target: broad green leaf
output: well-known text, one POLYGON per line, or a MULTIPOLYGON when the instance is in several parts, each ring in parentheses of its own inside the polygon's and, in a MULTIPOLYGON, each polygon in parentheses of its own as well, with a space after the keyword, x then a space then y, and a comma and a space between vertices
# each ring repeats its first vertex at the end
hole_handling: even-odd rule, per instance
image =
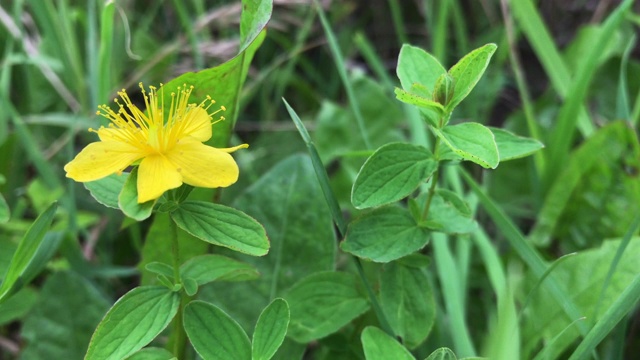
POLYGON ((148 218, 152 214, 153 208, 158 199, 139 204, 138 201, 137 180, 138 176, 138 166, 131 171, 131 172, 126 180, 123 188, 118 197, 118 206, 126 216, 138 221, 142 221, 148 218))
POLYGON ((437 168, 437 164, 430 151, 423 147, 405 143, 392 143, 379 148, 364 164, 357 175, 351 194, 352 202, 356 208, 362 209, 391 203, 403 199, 414 191, 418 186, 429 178, 437 168))
POLYGON ((135 288, 127 293, 117 301, 104 317, 93 334, 85 359, 92 359, 119 360, 135 353, 149 343, 164 330, 174 317, 178 310, 178 306, 180 301, 178 293, 172 292, 163 286, 144 286, 135 288))
POLYGON ((148 347, 150 348, 145 348, 137 352, 131 356, 125 360, 178 360, 172 353, 165 349, 161 348, 153 347, 148 347))
MULTIPOLYGON (((170 103, 170 93, 182 85, 194 86, 190 99, 190 103, 199 103, 207 99, 208 95, 216 101, 216 105, 225 106, 227 110, 223 114, 226 119, 214 125, 212 138, 206 144, 219 147, 227 147, 238 113, 239 95, 246 77, 251 60, 266 36, 266 30, 262 29, 256 33, 252 31, 246 33, 257 34, 252 38, 247 38, 244 43, 249 45, 234 58, 218 66, 197 72, 187 72, 164 84, 165 107, 170 103)), ((262 21, 255 17, 253 23, 266 25, 268 17, 262 21)), ((271 3, 271 1, 262 1, 263 4, 271 3)), ((253 4, 257 4, 255 0, 251 0, 253 4)), ((252 9, 257 8, 252 5, 252 9)))
POLYGON ((504 161, 521 158, 530 155, 545 147, 542 143, 537 140, 532 138, 522 137, 500 128, 489 127, 494 136, 498 149, 500 161, 504 161))
POLYGON ((492 56, 498 47, 494 44, 487 44, 472 51, 466 55, 447 72, 453 77, 454 85, 454 93, 452 99, 446 106, 447 112, 451 112, 472 90, 476 85, 484 73, 492 56))
POLYGON ((220 255, 208 254, 191 258, 180 267, 180 273, 182 278, 190 278, 196 281, 197 285, 201 285, 215 281, 244 281, 253 280, 259 277, 259 274, 254 267, 250 265, 231 258, 220 255))
POLYGON ((105 206, 110 207, 115 209, 119 209, 119 196, 130 173, 122 173, 121 175, 115 174, 110 175, 102 179, 90 182, 83 183, 85 187, 96 201, 105 206))
POLYGON ((319 272, 306 277, 292 287, 285 297, 289 305, 291 313, 291 320, 288 335, 298 342, 305 343, 332 334, 369 309, 368 301, 358 290, 360 281, 352 273, 338 272, 319 272))
POLYGON ((151 262, 147 264, 146 263, 145 268, 146 270, 156 274, 163 275, 167 277, 168 278, 174 278, 173 267, 167 264, 159 262, 151 262))
POLYGON ((21 290, 10 297, 0 306, 0 326, 3 326, 16 320, 21 319, 29 312, 38 299, 38 292, 30 287, 26 287, 21 290))
POLYGON ((272 14, 273 2, 272 0, 243 0, 242 3, 243 7, 241 17, 240 27, 241 43, 239 53, 243 52, 250 46, 253 41, 259 37, 260 33, 266 26, 272 14))
POLYGON ((199 299, 211 301, 222 308, 241 324, 247 333, 251 333, 262 310, 276 297, 282 297, 291 286, 304 277, 316 272, 335 269, 336 243, 335 232, 330 211, 327 206, 310 160, 306 155, 299 154, 291 156, 280 162, 249 187, 238 197, 234 205, 254 217, 265 226, 270 239, 271 247, 270 255, 263 257, 254 257, 241 254, 224 249, 220 253, 254 266, 261 275, 256 281, 234 283, 232 287, 225 283, 215 282, 204 286, 199 293, 199 299))
POLYGON ((398 360, 416 360, 411 353, 395 339, 391 337, 383 331, 373 326, 368 326, 363 331, 361 335, 361 339, 366 360, 387 360, 391 359, 398 360))
POLYGON ((500 159, 494 136, 490 129, 478 123, 469 122, 451 126, 447 126, 443 129, 431 128, 434 133, 440 138, 442 142, 463 159, 468 160, 487 168, 495 169, 498 165, 500 159))
POLYGON ((42 286, 37 302, 25 320, 22 329, 22 336, 25 341, 26 345, 21 354, 21 359, 82 359, 87 350, 92 333, 110 305, 99 290, 83 277, 73 272, 64 271, 54 273, 47 277, 42 286))
POLYGON ((389 262, 417 251, 426 245, 429 240, 429 231, 419 226, 416 221, 407 210, 394 206, 386 206, 364 214, 350 223, 345 239, 340 245, 341 249, 356 256, 378 262, 389 262))
MULTIPOLYGON (((156 213, 153 218, 153 222, 147 234, 142 251, 142 259, 138 266, 142 274, 141 285, 149 285, 156 284, 156 274, 144 269, 147 264, 155 262, 169 264, 173 264, 172 238, 171 219, 168 213, 156 213)), ((202 241, 183 231, 177 231, 180 258, 187 259, 206 253, 208 247, 208 243, 202 241)))
POLYGON ((21 240, 13 256, 0 286, 0 304, 4 301, 8 295, 15 291, 19 290, 24 284, 22 278, 33 260, 54 218, 57 208, 57 203, 53 203, 35 220, 21 240))
POLYGON ((422 343, 428 335, 435 321, 435 303, 430 284, 424 269, 405 266, 398 262, 393 262, 384 265, 383 269, 380 273, 380 303, 396 336, 400 337, 408 348, 413 349, 422 343))
POLYGON ((223 311, 212 304, 202 301, 192 301, 184 308, 184 328, 191 343, 203 360, 251 360, 251 344, 249 339, 241 327, 236 321, 223 311))
POLYGON ((198 201, 184 201, 177 210, 171 213, 171 217, 181 229, 202 240, 216 245, 226 247, 239 252, 255 256, 262 256, 268 253, 269 245, 265 230, 256 220, 239 210, 218 204, 198 201))
MULTIPOLYGON (((427 217, 424 222, 420 222, 420 226, 423 226, 431 230, 451 234, 461 234, 468 233, 476 229, 477 225, 472 217, 472 213, 467 203, 463 200, 454 192, 444 189, 437 189, 432 199, 427 217)), ((423 206, 426 198, 426 194, 418 198, 419 204, 423 206)))
POLYGON ((5 223, 10 220, 10 210, 8 205, 4 197, 0 193, 0 224, 5 223))
MULTIPOLYGON (((620 244, 620 240, 610 241, 605 241, 601 247, 584 251, 559 263, 551 275, 555 277, 562 286, 563 290, 570 295, 572 300, 592 325, 602 317, 603 310, 608 308, 618 299, 620 295, 634 280, 638 273, 637 259, 640 255, 640 237, 633 237, 618 262, 616 271, 611 278, 601 301, 600 294, 612 262, 620 244), (600 299, 599 313, 594 314, 596 305, 600 299)), ((537 291, 528 308, 524 310, 524 324, 521 339, 525 339, 523 356, 527 358, 527 352, 537 347, 540 341, 549 341, 562 333, 548 353, 549 358, 555 358, 560 354, 580 336, 575 324, 568 326, 577 319, 568 319, 561 307, 543 291, 537 291)))
POLYGON ((271 359, 283 342, 286 334, 290 319, 290 313, 288 303, 283 299, 277 298, 263 310, 259 318, 253 335, 252 348, 252 360, 267 360, 271 359))
POLYGON ((425 360, 457 360, 457 358, 453 351, 448 348, 444 347, 442 347, 432 352, 425 360))
POLYGON ((446 73, 445 69, 436 58, 420 48, 404 44, 402 47, 398 59, 398 64, 396 70, 397 75, 400 80, 402 86, 405 90, 409 90, 414 83, 418 83, 426 87, 428 94, 433 91, 436 80, 441 74, 446 73))

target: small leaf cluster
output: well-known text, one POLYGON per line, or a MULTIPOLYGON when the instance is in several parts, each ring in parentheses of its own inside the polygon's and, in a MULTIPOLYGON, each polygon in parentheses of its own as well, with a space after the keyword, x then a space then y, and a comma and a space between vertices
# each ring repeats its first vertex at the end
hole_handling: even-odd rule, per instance
POLYGON ((495 169, 501 161, 522 158, 542 148, 542 144, 536 140, 519 136, 500 128, 491 128, 475 122, 464 122, 452 125, 450 121, 455 108, 464 100, 479 82, 497 48, 495 44, 488 44, 470 52, 447 71, 432 55, 421 49, 410 45, 403 45, 398 59, 397 72, 402 88, 394 89, 397 99, 418 109, 434 139, 433 149, 429 150, 422 145, 403 142, 390 143, 380 147, 369 157, 361 168, 352 187, 351 202, 357 209, 373 209, 354 220, 349 226, 345 241, 341 243, 341 249, 364 259, 385 263, 398 259, 418 251, 428 243, 432 231, 450 234, 463 234, 473 231, 477 226, 472 217, 472 211, 458 193, 437 186, 439 170, 445 163, 452 162, 469 161, 488 169, 495 169), (405 200, 407 206, 399 206, 395 203, 405 200))

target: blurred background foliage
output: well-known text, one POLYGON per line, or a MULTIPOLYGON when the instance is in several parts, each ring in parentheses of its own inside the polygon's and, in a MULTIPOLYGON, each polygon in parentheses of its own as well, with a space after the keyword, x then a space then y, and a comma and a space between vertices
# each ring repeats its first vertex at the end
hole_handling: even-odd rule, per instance
MULTIPOLYGON (((430 139, 415 112, 394 99, 395 67, 400 47, 406 42, 426 49, 448 67, 472 49, 492 41, 500 47, 480 84, 454 114, 454 121, 471 120, 537 138, 548 146, 539 155, 503 164, 495 172, 466 167, 548 262, 570 252, 590 250, 610 264, 616 247, 601 248, 605 240, 622 238, 640 212, 640 151, 637 135, 640 112, 640 46, 636 40, 640 19, 640 3, 636 2, 611 26, 618 6, 629 1, 560 0, 518 1, 417 0, 320 1, 334 31, 373 149, 398 139, 426 145, 430 139)), ((0 274, 6 268, 17 243, 35 217, 56 199, 61 203, 52 229, 59 232, 52 246, 52 259, 32 283, 0 308, 0 358, 46 359, 81 359, 94 327, 112 302, 135 285, 154 281, 141 265, 162 256, 164 218, 138 224, 96 203, 82 186, 65 179, 62 166, 96 136, 85 130, 105 123, 94 114, 98 104, 109 103, 122 87, 135 95, 139 81, 149 85, 165 82, 183 73, 216 66, 233 57, 238 51, 241 2, 216 0, 115 1, 115 6, 99 0, 3 0, 0 7, 0 191, 12 213, 9 220, 0 224, 0 274)), ((277 0, 265 42, 255 55, 241 98, 233 143, 248 142, 252 148, 234 154, 242 169, 239 183, 221 193, 221 202, 237 206, 264 223, 272 241, 272 252, 283 258, 243 259, 254 264, 264 276, 258 283, 218 284, 207 287, 201 296, 217 302, 250 331, 261 308, 305 275, 324 270, 350 269, 351 263, 337 251, 331 219, 307 158, 305 146, 281 102, 283 96, 296 109, 311 132, 341 206, 349 219, 359 214, 350 202, 351 184, 370 151, 363 142, 313 2, 305 0, 277 0)), ((429 274, 438 313, 430 337, 415 353, 425 355, 438 346, 457 346, 447 318, 447 300, 436 284, 451 281, 459 285, 468 330, 479 349, 491 348, 488 332, 495 322, 495 292, 487 278, 487 265, 467 237, 449 239, 458 274, 449 278, 429 274)), ((287 339, 282 358, 351 359, 361 355, 357 339, 350 339, 349 331, 372 322, 367 314, 347 329, 306 347, 287 339)), ((492 219, 479 207, 476 217, 497 251, 510 281, 517 285, 514 300, 521 305, 526 295, 528 270, 492 219)), ((638 315, 631 313, 601 346, 603 358, 628 358, 639 351, 638 315)), ((524 322, 522 333, 523 355, 535 354, 570 322, 560 322, 539 330, 537 321, 524 322)), ((567 262, 558 270, 564 277, 587 279, 594 268, 582 269, 567 262)), ((548 354, 553 358, 566 355, 578 336, 577 332, 548 354)), ((544 300, 536 300, 523 316, 535 319, 546 313, 544 300)), ((185 254, 208 251, 203 243, 185 238, 185 254)), ((590 287, 567 280, 567 291, 573 295, 590 287)), ((640 256, 639 246, 626 247, 628 254, 640 256)), ((373 275, 377 266, 369 263, 366 268, 373 275)), ((429 245, 423 252, 433 255, 429 245)))

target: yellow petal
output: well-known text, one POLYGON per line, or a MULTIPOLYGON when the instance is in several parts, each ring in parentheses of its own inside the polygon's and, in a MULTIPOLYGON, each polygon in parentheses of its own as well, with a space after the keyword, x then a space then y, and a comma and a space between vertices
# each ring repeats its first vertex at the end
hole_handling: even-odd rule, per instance
POLYGON ((95 142, 88 145, 71 161, 65 165, 66 176, 78 182, 87 182, 97 180, 121 171, 134 162, 144 156, 138 149, 125 143, 109 141, 105 142, 95 142))
POLYGON ((185 122, 182 129, 182 134, 181 138, 185 136, 190 136, 202 142, 209 140, 212 136, 212 127, 211 118, 205 109, 199 106, 193 108, 188 112, 183 120, 185 122))
POLYGON ((226 152, 219 149, 207 146, 199 142, 185 140, 174 147, 171 152, 167 153, 167 156, 172 163, 176 165, 182 176, 184 182, 192 186, 212 188, 229 186, 237 181, 239 173, 238 166, 232 157, 226 152))
POLYGON ((173 164, 163 155, 155 154, 144 158, 139 165, 137 186, 138 194, 138 203, 141 203, 158 198, 167 190, 179 187, 182 183, 182 177, 173 164))

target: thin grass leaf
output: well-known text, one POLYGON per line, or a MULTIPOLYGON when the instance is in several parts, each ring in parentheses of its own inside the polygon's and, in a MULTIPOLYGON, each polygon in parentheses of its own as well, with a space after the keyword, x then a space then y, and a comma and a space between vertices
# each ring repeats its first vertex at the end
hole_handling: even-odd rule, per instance
MULTIPOLYGON (((465 181, 470 187, 474 193, 478 196, 479 200, 500 231, 523 261, 528 265, 534 275, 538 278, 542 278, 547 270, 548 266, 544 261, 541 256, 526 240, 524 236, 513 222, 483 190, 477 182, 465 171, 461 170, 460 172, 465 181)), ((583 317, 569 295, 564 292, 555 278, 552 275, 544 284, 550 294, 562 308, 569 318, 574 320, 583 317)), ((585 324, 579 324, 578 329, 583 336, 586 335, 588 329, 585 324)))
POLYGON ((596 347, 613 329, 627 314, 634 310, 640 298, 640 274, 635 277, 632 283, 628 286, 608 310, 604 313, 602 317, 589 332, 568 360, 577 360, 589 358, 596 347))
POLYGON ((604 23, 598 38, 594 39, 588 53, 584 55, 584 61, 580 62, 568 92, 568 96, 557 117, 557 123, 553 130, 549 143, 548 160, 548 166, 544 175, 543 189, 549 189, 566 162, 573 140, 580 108, 586 96, 598 63, 599 55, 621 23, 632 4, 634 0, 625 0, 607 19, 604 23))
POLYGON ((455 347, 456 353, 460 356, 474 356, 477 354, 471 338, 465 319, 465 309, 462 292, 458 285, 460 277, 454 260, 448 245, 448 240, 447 236, 441 233, 432 233, 432 242, 435 254, 437 268, 448 317, 450 318, 451 336, 455 347))
POLYGON ((637 37, 634 33, 625 49, 621 60, 616 101, 616 116, 618 119, 631 120, 631 111, 629 101, 629 96, 627 78, 627 71, 629 58, 631 53, 635 46, 637 37))
POLYGON ((577 319, 572 322, 568 325, 561 331, 554 336, 550 341, 546 342, 544 347, 536 356, 533 360, 547 360, 551 358, 551 351, 556 343, 560 340, 563 334, 564 334, 576 324, 581 321, 587 320, 585 316, 581 318, 577 319))
POLYGON ((352 85, 348 78, 346 71, 346 67, 343 56, 340 49, 337 41, 324 12, 317 0, 313 0, 322 24, 322 25, 338 71, 347 95, 349 99, 349 103, 354 115, 363 141, 367 149, 371 149, 372 148, 367 129, 364 124, 364 120, 362 116, 358 102, 353 91, 352 85))

